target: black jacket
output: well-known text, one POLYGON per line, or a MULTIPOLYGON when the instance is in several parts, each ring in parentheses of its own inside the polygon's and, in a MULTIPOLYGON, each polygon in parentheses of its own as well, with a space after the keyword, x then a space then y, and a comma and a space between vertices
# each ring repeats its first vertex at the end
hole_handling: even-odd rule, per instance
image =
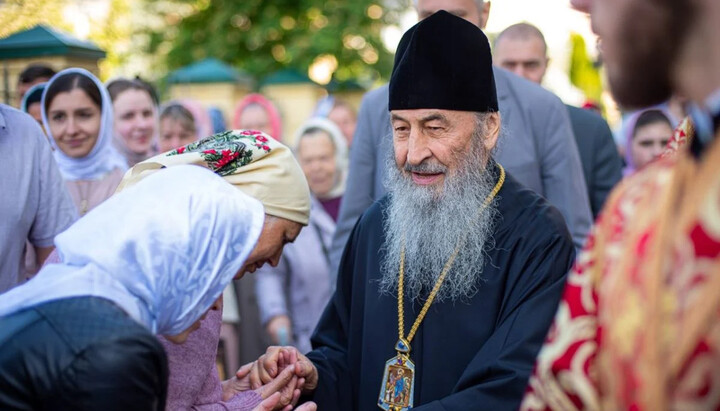
POLYGON ((571 106, 567 106, 582 165, 587 187, 593 219, 597 217, 613 187, 622 179, 622 162, 608 125, 602 117, 590 111, 571 106))
POLYGON ((166 355, 161 345, 150 332, 127 316, 118 306, 108 300, 92 297, 77 297, 49 302, 0 318, 0 410, 164 410, 168 376, 166 355))

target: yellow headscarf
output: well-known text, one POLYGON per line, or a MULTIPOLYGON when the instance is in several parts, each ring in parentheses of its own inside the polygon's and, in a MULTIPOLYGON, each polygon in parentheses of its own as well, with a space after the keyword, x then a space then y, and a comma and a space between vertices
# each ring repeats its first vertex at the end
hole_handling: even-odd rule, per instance
POLYGON ((116 192, 121 191, 160 169, 183 164, 194 164, 208 168, 245 193, 261 201, 266 214, 287 219, 304 225, 308 224, 310 208, 310 198, 308 185, 305 176, 289 148, 262 132, 250 130, 232 130, 219 133, 171 151, 153 157, 139 163, 127 171, 116 192))

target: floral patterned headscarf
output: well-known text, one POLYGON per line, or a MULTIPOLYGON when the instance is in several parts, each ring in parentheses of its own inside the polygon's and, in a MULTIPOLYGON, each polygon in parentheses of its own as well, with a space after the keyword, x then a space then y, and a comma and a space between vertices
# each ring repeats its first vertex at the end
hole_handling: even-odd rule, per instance
POLYGON ((160 169, 185 164, 192 164, 208 168, 245 193, 261 201, 267 214, 283 218, 306 225, 309 219, 310 199, 308 184, 300 167, 289 148, 262 132, 253 130, 231 130, 219 133, 171 151, 156 156, 137 164, 126 173, 117 191, 120 191, 160 169))
POLYGON ((41 303, 70 297, 95 296, 113 301, 131 317, 155 334, 176 335, 187 329, 205 313, 235 276, 255 246, 262 230, 264 219, 263 209, 260 202, 234 189, 213 173, 199 167, 179 166, 154 174, 135 186, 108 199, 54 239, 62 263, 46 265, 32 280, 5 293, 0 300, 0 317, 41 303))

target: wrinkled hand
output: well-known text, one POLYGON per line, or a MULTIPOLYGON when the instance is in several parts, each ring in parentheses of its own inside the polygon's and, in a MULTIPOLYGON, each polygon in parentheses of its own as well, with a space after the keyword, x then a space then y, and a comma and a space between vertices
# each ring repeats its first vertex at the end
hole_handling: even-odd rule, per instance
POLYGON ((254 362, 250 362, 250 363, 243 365, 237 372, 235 377, 222 382, 223 395, 222 397, 223 401, 227 401, 237 394, 251 389, 248 374, 254 362))
MULTIPOLYGON (((271 411, 275 409, 279 403, 280 395, 278 392, 269 397, 256 407, 252 411, 271 411)), ((296 411, 316 411, 317 407, 315 403, 311 402, 308 402, 294 409, 296 411)))
POLYGON ((283 370, 290 365, 294 365, 294 374, 298 379, 298 388, 305 393, 309 393, 317 387, 318 379, 318 375, 316 367, 303 355, 294 347, 289 346, 283 347, 271 346, 267 350, 252 366, 249 376, 250 384, 253 389, 257 389, 273 380, 278 374, 279 370, 283 370))
MULTIPOLYGON (((287 365, 278 375, 266 384, 254 390, 264 401, 255 409, 259 411, 270 410, 280 410, 287 411, 292 410, 299 399, 301 392, 298 383, 300 379, 295 374, 295 368, 291 365, 287 365)), ((235 395, 241 392, 251 389, 251 385, 249 379, 250 372, 254 363, 248 363, 241 367, 234 378, 227 380, 222 383, 223 389, 223 400, 227 401, 235 395)))
POLYGON ((313 402, 307 402, 296 408, 293 409, 296 411, 316 411, 317 409, 317 405, 313 402))

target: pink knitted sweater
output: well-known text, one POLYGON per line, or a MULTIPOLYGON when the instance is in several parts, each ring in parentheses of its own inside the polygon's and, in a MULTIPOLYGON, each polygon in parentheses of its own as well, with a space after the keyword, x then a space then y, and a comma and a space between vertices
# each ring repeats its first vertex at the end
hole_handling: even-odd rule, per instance
POLYGON ((236 395, 227 401, 222 401, 222 388, 215 362, 220 333, 221 321, 221 311, 210 311, 206 317, 201 323, 201 327, 192 333, 184 344, 175 344, 162 337, 159 338, 166 351, 168 357, 169 375, 167 406, 167 411, 187 410, 210 411, 221 411, 230 410, 249 411, 256 407, 262 400, 261 396, 252 390, 246 391, 236 395))

